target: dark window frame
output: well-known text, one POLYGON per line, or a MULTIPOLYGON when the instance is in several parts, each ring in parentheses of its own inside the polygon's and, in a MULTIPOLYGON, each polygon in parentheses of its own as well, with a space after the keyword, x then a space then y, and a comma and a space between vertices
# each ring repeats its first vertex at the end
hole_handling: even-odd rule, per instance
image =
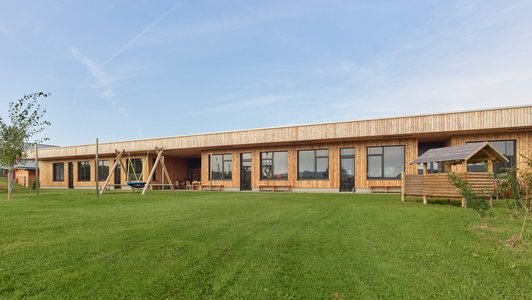
POLYGON ((91 173, 91 162, 89 161, 78 161, 77 166, 77 175, 78 182, 87 182, 91 181, 92 174, 91 173), (87 172, 88 174, 88 179, 87 176, 87 172))
POLYGON ((298 150, 297 153, 297 180, 300 181, 312 181, 316 180, 321 181, 328 181, 330 178, 330 163, 329 152, 330 152, 328 148, 324 149, 316 149, 298 150), (314 152, 314 168, 313 175, 314 173, 314 178, 302 178, 300 175, 300 153, 303 152, 314 152), (326 158, 327 160, 327 178, 317 178, 317 163, 319 159, 323 159, 326 158), (327 151, 327 156, 319 156, 317 155, 317 151, 327 151))
POLYGON ((402 148, 403 158, 402 156, 403 161, 403 165, 402 172, 405 172, 406 166, 406 158, 405 145, 392 145, 388 146, 367 146, 366 149, 366 180, 400 180, 400 174, 396 177, 386 177, 384 172, 385 168, 384 161, 384 149, 387 148, 401 147, 402 148), (374 157, 381 157, 381 174, 383 174, 379 177, 370 177, 369 174, 369 157, 374 157), (369 154, 369 149, 372 148, 381 148, 383 153, 379 154, 369 154))
POLYGON ((283 151, 268 151, 260 152, 260 180, 263 181, 288 181, 290 176, 289 173, 290 173, 289 164, 289 153, 288 149, 283 151), (287 173, 286 178, 264 178, 263 171, 263 161, 268 160, 272 161, 271 162, 272 170, 272 175, 275 176, 275 153, 286 153, 287 161, 287 173), (262 155, 266 153, 270 153, 272 154, 272 158, 268 158, 264 159, 262 155))
POLYGON ((99 160, 98 163, 98 180, 101 181, 105 181, 107 178, 109 174, 110 167, 110 163, 109 160, 99 160), (107 168, 107 172, 103 172, 103 168, 107 168), (101 164, 105 164, 106 162, 107 164, 106 166, 101 164), (106 173, 106 174, 104 177, 103 174, 106 173))
POLYGON ((223 181, 232 181, 233 177, 233 154, 231 153, 225 153, 221 154, 210 154, 209 157, 209 178, 210 180, 223 181), (221 170, 222 178, 213 178, 212 171, 212 163, 213 159, 211 158, 214 156, 222 156, 221 165, 221 170), (231 162, 231 173, 230 177, 224 177, 226 172, 225 171, 225 163, 227 162, 231 162), (224 157, 228 155, 232 157, 230 160, 226 160, 224 157))
POLYGON ((60 163, 54 163, 52 164, 53 174, 53 182, 63 182, 65 181, 64 174, 65 174, 64 169, 64 165, 66 165, 62 162, 60 163), (60 165, 61 175, 62 176, 57 176, 60 174, 56 173, 59 171, 56 169, 56 165, 58 168, 60 165), (57 178, 60 177, 59 179, 57 178))

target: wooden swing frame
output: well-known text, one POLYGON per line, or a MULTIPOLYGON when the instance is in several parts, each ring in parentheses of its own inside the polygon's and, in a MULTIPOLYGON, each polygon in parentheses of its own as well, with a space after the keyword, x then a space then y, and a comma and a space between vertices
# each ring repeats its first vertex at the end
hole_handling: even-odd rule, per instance
MULTIPOLYGON (((150 186, 155 186, 170 187, 173 192, 175 189, 174 185, 171 183, 172 181, 164 162, 164 157, 163 155, 164 149, 162 148, 155 147, 155 152, 157 153, 157 157, 152 167, 147 180, 144 187, 141 195, 145 195, 150 186), (163 171, 162 184, 150 184, 156 171, 158 165, 160 165, 163 171), (165 184, 165 178, 169 183, 165 184)), ((117 184, 111 185, 109 183, 117 168, 119 164, 123 170, 127 173, 127 169, 126 164, 122 161, 123 156, 126 152, 126 150, 119 151, 115 150, 116 157, 115 162, 112 167, 107 178, 104 183, 99 192, 101 196, 109 186, 122 186, 121 184, 117 184)), ((145 162, 148 163, 148 161, 145 162)))

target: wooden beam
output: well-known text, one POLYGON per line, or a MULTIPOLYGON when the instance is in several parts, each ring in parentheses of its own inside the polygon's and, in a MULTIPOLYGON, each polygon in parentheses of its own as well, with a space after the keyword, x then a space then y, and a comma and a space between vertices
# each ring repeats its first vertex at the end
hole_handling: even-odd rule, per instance
POLYGON ((100 194, 99 191, 99 152, 98 154, 99 146, 99 142, 98 138, 96 138, 95 151, 95 181, 96 195, 98 199, 100 194))
MULTIPOLYGON (((169 172, 168 172, 166 167, 165 164, 164 156, 163 155, 161 162, 162 170, 164 175, 161 180, 162 180, 162 183, 164 183, 164 176, 170 185, 171 183, 172 190, 174 190, 174 185, 172 183, 171 176, 170 178, 169 172)), ((162 152, 162 149, 161 150, 162 152)))
POLYGON ((35 163, 36 177, 35 182, 36 180, 36 193, 38 197, 40 193, 40 191, 39 168, 38 148, 38 145, 36 142, 35 147, 35 163))
POLYGON ((494 165, 493 160, 488 160, 487 165, 487 172, 490 173, 494 173, 494 165))
POLYGON ((157 164, 158 164, 161 159, 163 153, 163 149, 160 149, 160 151, 158 151, 158 154, 156 160, 154 164, 147 180, 145 184, 144 188, 142 192, 142 195, 145 195, 146 192, 149 187, 150 184, 154 174, 155 173, 157 164))
MULTIPOLYGON (((427 175, 428 173, 428 165, 425 161, 425 163, 423 163, 423 176, 427 175)), ((428 204, 428 199, 426 195, 423 195, 423 204, 428 204)))
POLYGON ((405 173, 403 172, 401 172, 401 201, 404 202, 405 202, 405 173))
POLYGON ((121 159, 121 158, 125 152, 125 150, 122 150, 119 154, 118 151, 115 151, 115 153, 118 153, 112 168, 110 171, 108 176, 104 184, 100 190, 100 195, 103 194, 104 191, 107 187, 110 180, 116 169, 118 164, 122 164, 121 159))

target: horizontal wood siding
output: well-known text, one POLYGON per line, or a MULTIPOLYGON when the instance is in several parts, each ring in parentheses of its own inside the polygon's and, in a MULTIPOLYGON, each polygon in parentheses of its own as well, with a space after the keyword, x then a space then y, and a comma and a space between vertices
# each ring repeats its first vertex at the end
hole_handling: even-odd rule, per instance
MULTIPOLYGON (((438 197, 461 198, 460 192, 450 181, 447 173, 442 173, 438 174, 414 175, 405 175, 405 196, 417 196, 438 197)), ((489 196, 493 188, 494 179, 493 178, 493 174, 485 173, 456 173, 466 180, 476 192, 484 195, 489 196)))
MULTIPOLYGON (((383 137, 412 138, 422 135, 437 134, 460 134, 476 131, 492 132, 498 130, 505 130, 509 128, 532 128, 532 106, 507 108, 474 111, 405 117, 320 124, 238 131, 186 136, 107 143, 100 144, 99 154, 113 154, 115 149, 136 152, 152 151, 156 147, 163 147, 167 149, 200 149, 218 147, 247 147, 252 145, 257 146, 268 144, 280 144, 302 142, 320 141, 325 142, 347 140, 379 139, 383 137)), ((95 145, 80 145, 80 146, 49 148, 39 150, 40 159, 51 159, 59 157, 68 157, 91 156, 95 153, 95 145)), ((29 151, 30 157, 34 153, 29 151)))

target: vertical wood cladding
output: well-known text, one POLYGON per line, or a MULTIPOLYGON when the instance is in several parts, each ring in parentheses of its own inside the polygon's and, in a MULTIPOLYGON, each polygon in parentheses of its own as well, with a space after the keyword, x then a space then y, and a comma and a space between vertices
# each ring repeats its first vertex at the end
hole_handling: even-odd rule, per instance
POLYGON ((371 186, 396 186, 400 185, 400 180, 384 180, 366 179, 367 167, 367 147, 374 146, 392 146, 405 145, 405 171, 410 174, 417 174, 417 166, 410 165, 410 162, 417 158, 417 139, 390 139, 388 140, 362 141, 334 143, 323 143, 304 145, 262 147, 256 148, 243 148, 224 150, 203 151, 202 156, 202 180, 203 184, 221 184, 228 188, 240 188, 240 153, 252 153, 252 188, 258 188, 261 184, 268 185, 289 185, 293 188, 322 189, 339 189, 340 185, 340 149, 345 148, 355 148, 355 188, 367 189, 371 186), (303 150, 320 150, 323 149, 329 149, 329 180, 298 180, 298 151, 303 150), (260 156, 262 152, 269 152, 272 151, 288 151, 288 180, 260 180, 260 156), (232 180, 209 180, 209 154, 232 154, 233 168, 233 173, 232 180))

